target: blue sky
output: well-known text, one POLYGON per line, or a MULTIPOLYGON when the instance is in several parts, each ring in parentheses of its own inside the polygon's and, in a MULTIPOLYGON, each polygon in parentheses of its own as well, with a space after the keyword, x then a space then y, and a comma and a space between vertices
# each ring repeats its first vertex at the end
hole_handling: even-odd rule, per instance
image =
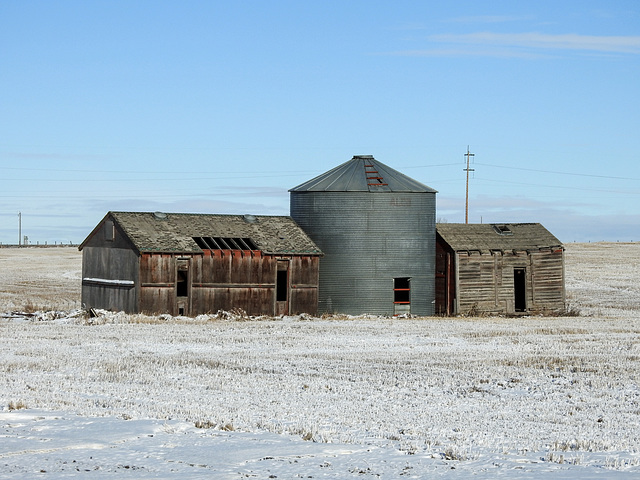
POLYGON ((469 222, 541 222, 563 241, 640 240, 640 4, 636 1, 464 1, 442 2, 410 1, 60 1, 0 0, 0 243, 18 242, 18 212, 22 213, 22 232, 32 243, 81 242, 108 210, 229 213, 288 214, 289 189, 360 154, 369 155, 437 190, 437 218, 451 222, 465 222, 465 151, 474 153, 469 189, 469 222))

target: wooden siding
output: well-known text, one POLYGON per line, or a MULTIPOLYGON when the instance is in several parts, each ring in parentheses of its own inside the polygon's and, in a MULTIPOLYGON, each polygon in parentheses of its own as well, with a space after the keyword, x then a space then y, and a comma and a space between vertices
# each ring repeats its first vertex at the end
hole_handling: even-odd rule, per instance
POLYGON ((305 313, 316 314, 318 302, 319 266, 319 257, 315 256, 297 256, 291 257, 290 272, 290 313, 293 314, 305 313))
POLYGON ((82 289, 81 300, 84 308, 94 308, 130 312, 135 312, 137 307, 138 259, 136 253, 128 249, 93 247, 86 246, 83 250, 82 281, 82 289))
POLYGON ((201 255, 143 254, 140 261, 141 277, 140 311, 151 313, 169 313, 175 315, 181 313, 176 294, 176 282, 177 262, 189 259, 189 275, 188 298, 184 299, 183 313, 192 316, 239 308, 251 315, 273 315, 275 311, 276 271, 278 259, 286 259, 289 263, 289 313, 317 313, 318 256, 284 256, 264 255, 259 251, 232 251, 212 250, 201 255))
POLYGON ((514 269, 525 269, 525 312, 540 312, 548 310, 563 310, 565 301, 563 257, 562 248, 527 252, 495 252, 491 254, 481 254, 477 252, 458 252, 456 257, 458 277, 457 282, 457 313, 516 313, 514 278, 514 269))
POLYGON ((435 290, 436 303, 435 312, 438 315, 452 315, 455 311, 455 278, 454 261, 455 255, 451 250, 446 248, 442 241, 436 241, 436 267, 435 290))
POLYGON ((140 260, 140 300, 138 308, 138 312, 153 314, 154 313, 168 313, 173 315, 177 315, 176 298, 176 263, 174 254, 142 254, 140 260))

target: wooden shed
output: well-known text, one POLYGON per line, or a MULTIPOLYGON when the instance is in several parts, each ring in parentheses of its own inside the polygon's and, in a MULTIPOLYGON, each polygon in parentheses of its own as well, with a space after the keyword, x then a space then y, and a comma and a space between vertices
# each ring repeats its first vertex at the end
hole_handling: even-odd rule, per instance
POLYGON ((185 315, 189 316, 239 308, 253 315, 276 315, 302 313, 316 314, 318 303, 319 249, 290 217, 280 216, 224 215, 130 212, 109 212, 78 248, 83 252, 82 269, 82 303, 85 308, 98 308, 135 313, 185 315))
POLYGON ((539 223, 515 223, 511 224, 437 224, 436 229, 436 313, 443 315, 470 314, 517 314, 564 311, 565 301, 564 248, 560 241, 539 223))

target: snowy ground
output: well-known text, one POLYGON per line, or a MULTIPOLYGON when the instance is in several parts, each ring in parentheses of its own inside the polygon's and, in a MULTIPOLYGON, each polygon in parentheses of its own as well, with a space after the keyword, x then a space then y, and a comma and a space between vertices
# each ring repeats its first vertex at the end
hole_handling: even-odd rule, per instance
POLYGON ((80 256, 71 249, 60 249, 57 253, 0 248, 0 328, 2 377, 0 381, 0 478, 63 478, 68 476, 150 478, 469 478, 638 478, 640 474, 640 244, 568 244, 566 260, 569 304, 583 316, 555 318, 390 319, 386 318, 322 319, 291 317, 272 319, 143 317, 106 313, 90 320, 71 310, 79 292, 80 256), (44 303, 59 311, 22 313, 44 303))

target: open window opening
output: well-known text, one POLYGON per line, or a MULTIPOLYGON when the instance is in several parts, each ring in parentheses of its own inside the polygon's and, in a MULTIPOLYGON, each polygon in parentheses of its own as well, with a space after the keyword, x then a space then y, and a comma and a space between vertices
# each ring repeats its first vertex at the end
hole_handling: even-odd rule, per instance
POLYGON ((399 277, 394 279, 394 283, 393 287, 394 291, 394 314, 398 315, 410 313, 411 296, 410 281, 410 277, 399 277))
POLYGON ((238 237, 192 237, 199 247, 204 250, 259 250, 256 244, 251 239, 246 237, 242 238, 238 237))
POLYGON ((509 226, 504 224, 494 224, 492 226, 495 232, 499 234, 500 235, 513 235, 513 233, 509 226))

